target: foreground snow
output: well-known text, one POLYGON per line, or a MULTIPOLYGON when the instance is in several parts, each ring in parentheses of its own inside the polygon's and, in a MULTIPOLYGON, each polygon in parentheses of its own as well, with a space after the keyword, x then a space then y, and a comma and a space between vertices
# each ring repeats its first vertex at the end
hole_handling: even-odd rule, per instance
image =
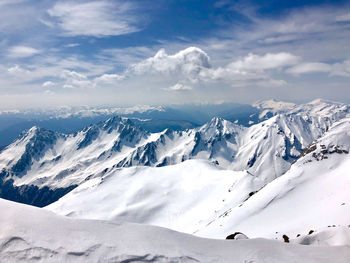
POLYGON ((103 178, 94 178, 81 185, 47 208, 59 214, 82 218, 110 220, 116 219, 131 222, 151 224, 191 233, 201 226, 206 224, 205 219, 216 216, 217 211, 224 209, 228 205, 239 204, 249 197, 249 193, 261 187, 262 181, 245 172, 237 172, 219 169, 216 165, 200 160, 189 160, 179 164, 160 168, 148 167, 138 167, 124 168, 108 173, 103 178))
POLYGON ((158 227, 127 223, 113 223, 104 221, 84 220, 74 219, 60 216, 48 211, 0 199, 0 210, 5 212, 0 213, 0 256, 2 261, 7 262, 136 262, 270 262, 282 262, 286 263, 293 262, 324 263, 328 262, 337 263, 347 263, 350 256, 350 248, 345 246, 331 247, 320 247, 306 246, 262 239, 229 241, 204 239, 158 227))

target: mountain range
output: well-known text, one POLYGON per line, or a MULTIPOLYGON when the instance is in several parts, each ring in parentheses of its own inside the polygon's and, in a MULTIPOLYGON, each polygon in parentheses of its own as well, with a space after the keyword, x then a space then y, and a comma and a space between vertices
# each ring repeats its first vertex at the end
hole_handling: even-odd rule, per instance
MULTIPOLYGON (((6 258, 12 255, 29 259, 28 255, 36 255, 40 258, 55 257, 60 260, 80 260, 91 254, 99 258, 104 254, 112 256, 115 251, 126 253, 125 259, 133 258, 129 250, 118 250, 119 242, 114 238, 106 240, 88 228, 101 227, 118 235, 134 233, 130 229, 135 228, 146 236, 157 233, 170 244, 177 246, 182 252, 176 255, 164 248, 161 255, 149 255, 140 250, 138 255, 151 262, 189 262, 198 257, 197 253, 214 259, 213 251, 204 252, 203 247, 221 245, 156 227, 162 227, 206 238, 222 239, 235 233, 246 239, 251 238, 244 247, 255 254, 263 244, 268 244, 283 255, 296 253, 300 256, 307 252, 299 251, 298 244, 314 246, 331 246, 329 256, 340 255, 339 262, 347 258, 348 251, 343 249, 350 241, 350 179, 348 175, 350 168, 350 105, 319 100, 300 105, 270 100, 257 102, 254 106, 259 112, 248 117, 252 123, 244 125, 215 116, 202 126, 180 130, 168 128, 159 132, 152 132, 144 128, 138 120, 117 116, 90 125, 79 131, 67 134, 35 126, 21 133, 17 139, 0 152, 0 198, 45 208, 32 208, 0 199, 0 205, 11 214, 0 216, 0 225, 7 226, 10 219, 12 227, 0 235, 0 254, 6 258), (77 251, 69 251, 70 248, 61 244, 59 250, 50 244, 30 241, 43 230, 37 229, 33 232, 16 230, 28 228, 19 218, 22 210, 42 221, 46 229, 52 228, 51 223, 46 222, 48 218, 59 225, 64 233, 74 225, 83 223, 85 231, 96 236, 96 242, 83 242, 77 251), (188 240, 190 245, 199 246, 195 250, 182 247, 180 240, 188 240), (280 241, 292 243, 297 247, 279 248, 280 241), (23 254, 18 248, 33 252, 23 254), (108 240, 113 246, 106 246, 108 240)), ((227 257, 233 256, 230 251, 241 243, 235 243, 231 246, 224 245, 225 251, 217 261, 227 262, 227 257)), ((327 258, 319 248, 307 262, 320 262, 327 258)), ((64 238, 59 233, 52 233, 60 243, 64 238)), ((261 260, 266 258, 250 256, 243 260, 261 260)), ((281 262, 275 256, 269 262, 281 262)), ((128 242, 136 242, 131 236, 128 242)))

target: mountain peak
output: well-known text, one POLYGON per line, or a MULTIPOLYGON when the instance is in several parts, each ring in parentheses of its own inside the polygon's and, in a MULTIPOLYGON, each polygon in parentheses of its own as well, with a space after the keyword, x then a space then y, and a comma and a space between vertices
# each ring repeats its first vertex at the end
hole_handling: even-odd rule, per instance
POLYGON ((256 102, 251 105, 259 109, 271 109, 274 111, 284 111, 289 110, 296 106, 296 104, 294 103, 289 102, 279 101, 275 99, 270 99, 266 100, 261 100, 256 102))
POLYGON ((328 104, 332 104, 339 105, 342 103, 334 102, 329 100, 321 99, 323 98, 318 98, 314 100, 311 100, 313 101, 306 103, 309 105, 313 105, 328 104))

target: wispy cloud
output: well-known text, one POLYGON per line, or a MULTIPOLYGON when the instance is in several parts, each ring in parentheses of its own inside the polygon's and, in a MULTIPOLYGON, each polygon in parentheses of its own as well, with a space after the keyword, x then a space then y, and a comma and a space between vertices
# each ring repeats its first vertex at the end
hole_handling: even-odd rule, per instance
POLYGON ((169 87, 170 88, 166 88, 165 90, 172 91, 187 91, 192 90, 192 87, 190 86, 179 83, 178 83, 174 85, 169 87))
POLYGON ((16 58, 20 58, 29 57, 40 53, 41 52, 37 49, 31 47, 25 46, 13 46, 15 47, 11 47, 9 50, 8 56, 16 58))
POLYGON ((302 63, 293 67, 290 68, 285 72, 297 75, 301 74, 317 72, 330 72, 331 70, 331 66, 325 63, 314 62, 312 63, 302 63))
POLYGON ((56 18, 57 26, 62 30, 64 35, 73 36, 92 36, 97 37, 114 36, 132 33, 140 30, 137 17, 133 12, 134 6, 128 2, 116 1, 105 1, 77 2, 71 1, 69 2, 57 2, 52 8, 48 10, 48 14, 53 18, 56 18))

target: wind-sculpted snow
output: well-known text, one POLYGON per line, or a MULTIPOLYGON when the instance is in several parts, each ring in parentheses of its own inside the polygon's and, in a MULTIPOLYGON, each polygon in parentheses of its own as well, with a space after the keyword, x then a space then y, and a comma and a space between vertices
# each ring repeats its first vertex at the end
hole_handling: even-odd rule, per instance
POLYGON ((247 262, 291 263, 295 262, 306 263, 347 263, 350 256, 350 250, 348 246, 325 247, 307 246, 296 244, 290 244, 264 239, 233 240, 220 240, 204 239, 162 228, 151 226, 127 223, 75 219, 59 216, 45 210, 11 202, 0 199, 0 210, 7 213, 0 213, 0 253, 1 261, 8 262, 132 262, 247 262))

